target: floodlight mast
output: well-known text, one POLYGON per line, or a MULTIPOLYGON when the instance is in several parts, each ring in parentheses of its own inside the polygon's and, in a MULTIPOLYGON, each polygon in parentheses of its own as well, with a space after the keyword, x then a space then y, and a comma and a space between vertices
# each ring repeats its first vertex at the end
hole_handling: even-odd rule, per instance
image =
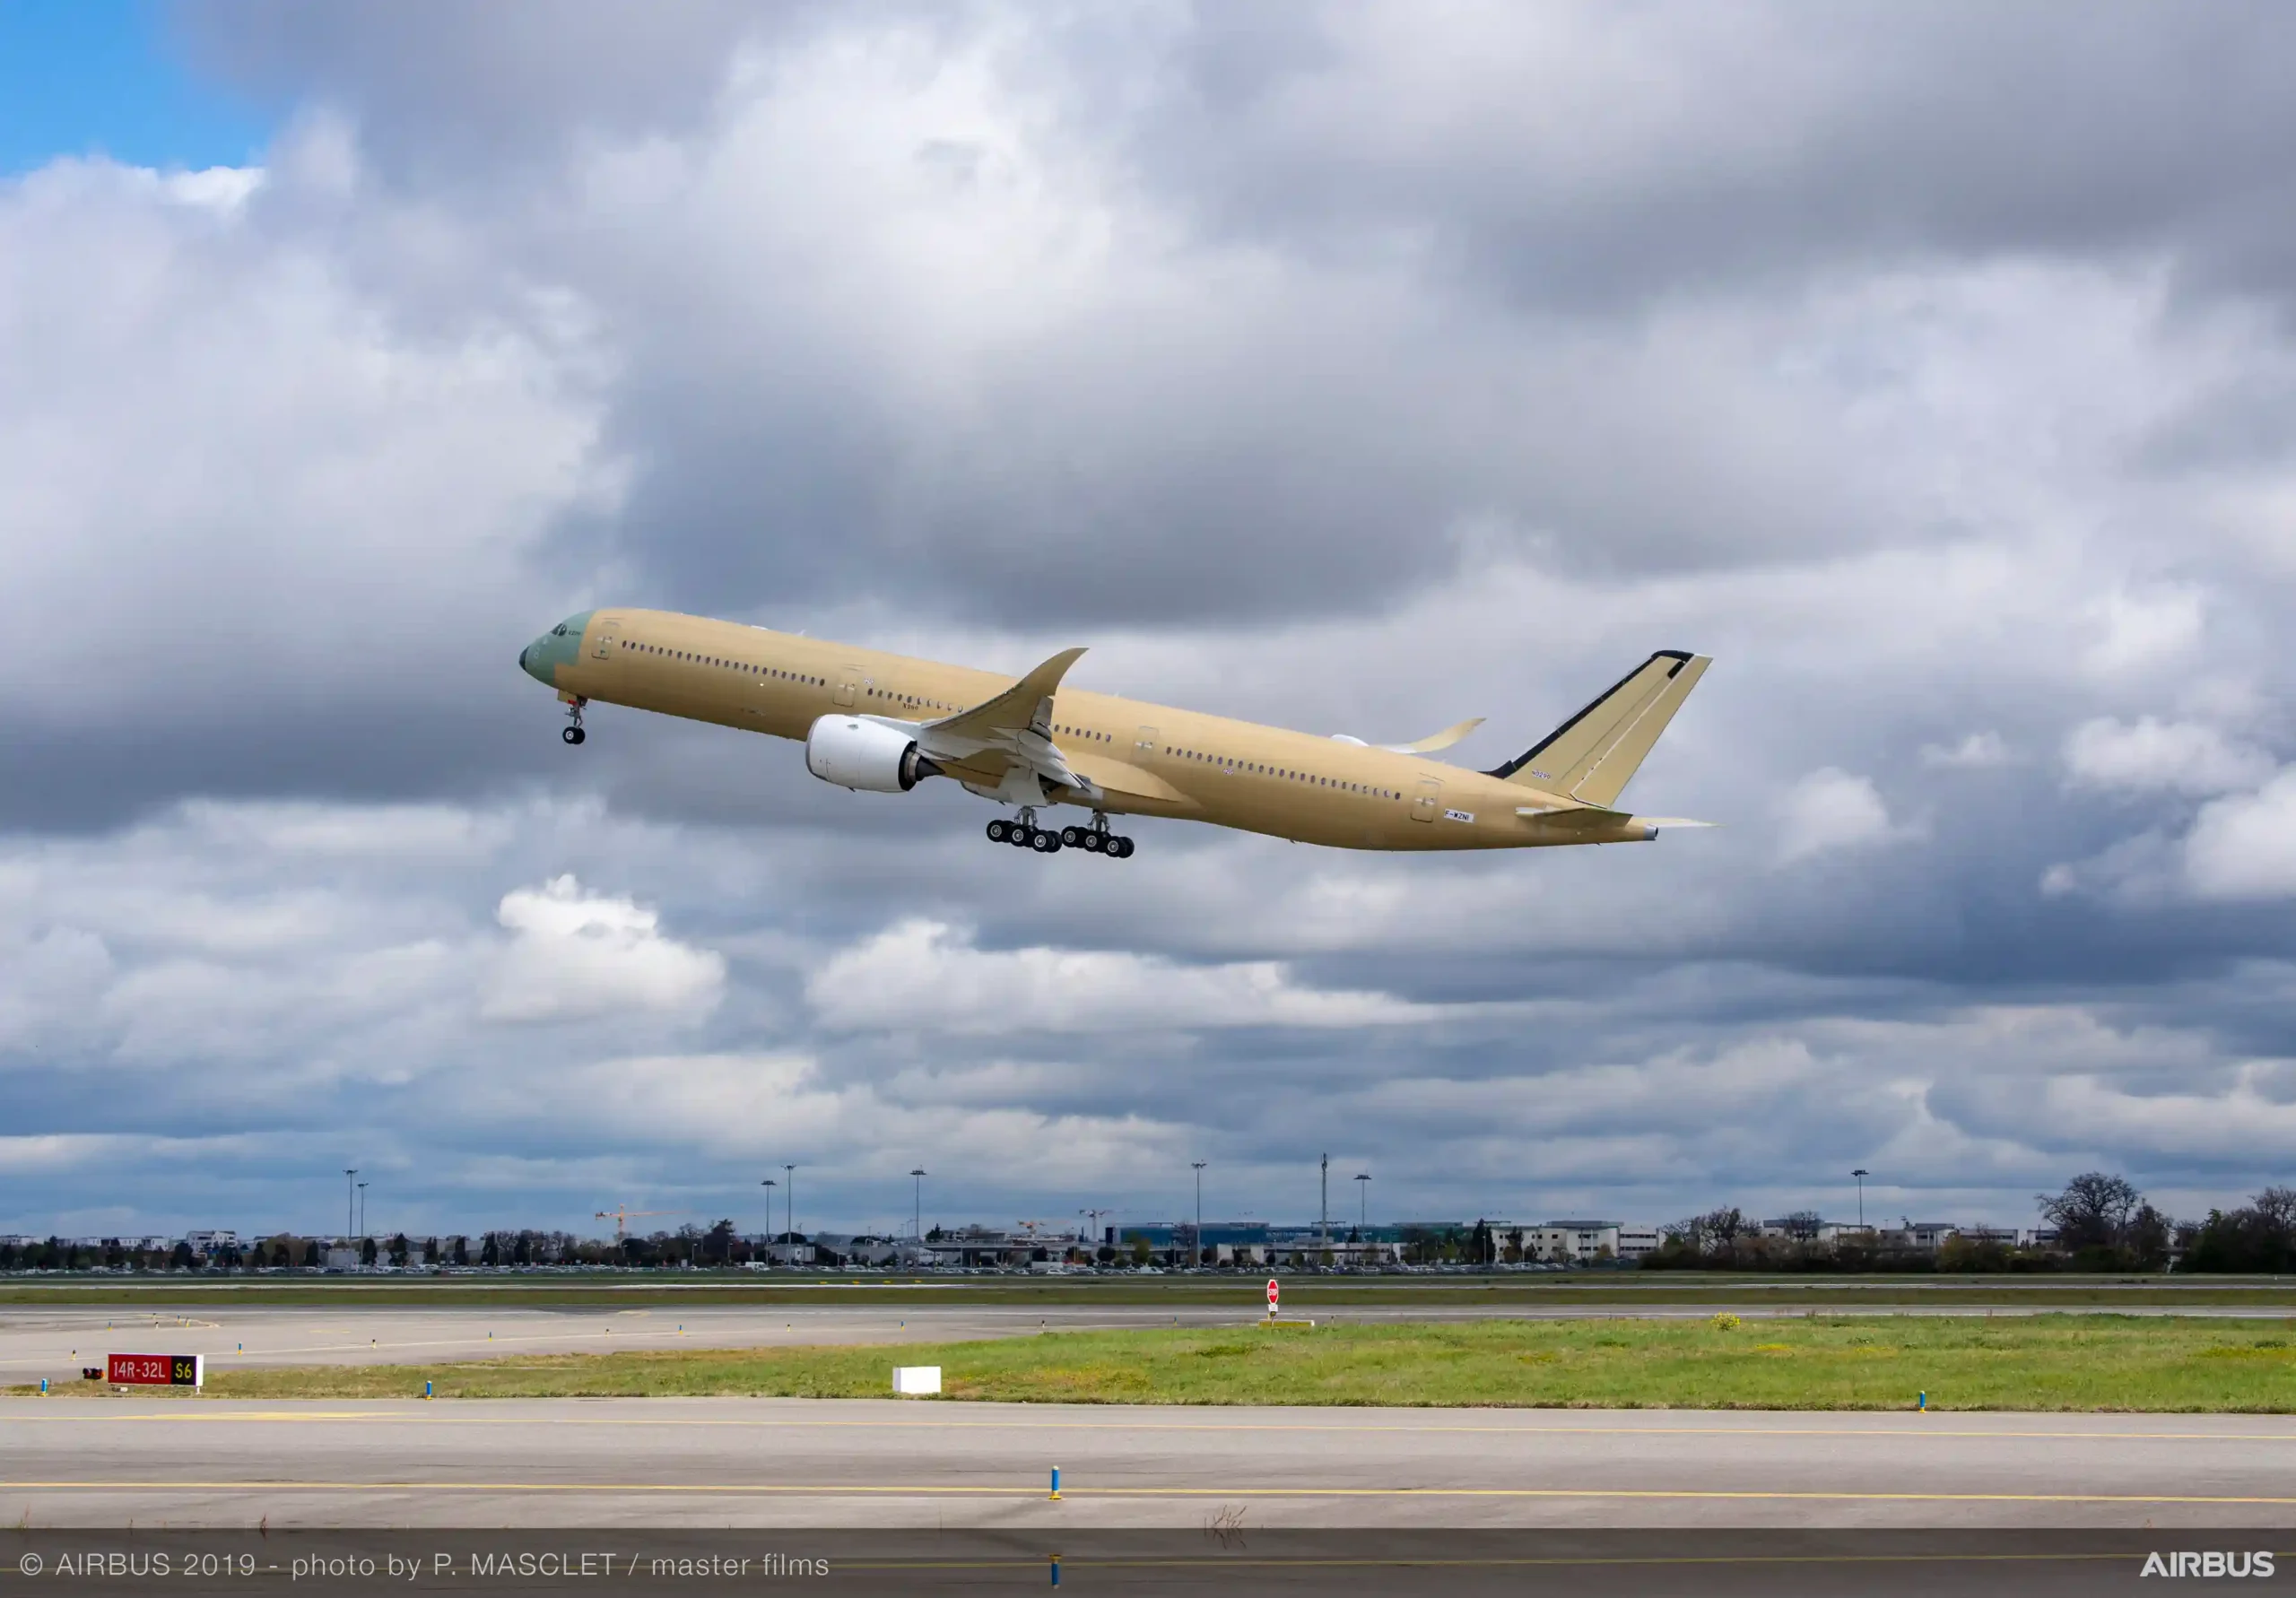
POLYGON ((1207 1162, 1200 1159, 1191 1162, 1196 1175, 1196 1225, 1193 1244, 1194 1258, 1191 1262, 1191 1268, 1199 1268, 1203 1262, 1204 1248, 1203 1229, 1202 1173, 1207 1162))
POLYGON ((1328 1178, 1329 1157, 1327 1151, 1322 1155, 1320 1164, 1320 1182, 1319 1247, 1321 1253, 1326 1255, 1329 1254, 1328 1220, 1328 1178))

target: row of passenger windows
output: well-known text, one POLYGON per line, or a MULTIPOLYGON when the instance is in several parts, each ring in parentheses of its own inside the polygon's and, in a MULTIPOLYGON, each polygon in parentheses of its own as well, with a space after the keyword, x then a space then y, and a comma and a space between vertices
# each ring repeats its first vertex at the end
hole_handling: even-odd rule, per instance
MULTIPOLYGON (((1385 799, 1401 799, 1399 792, 1254 762, 1239 762, 1198 751, 1176 748, 1170 751, 1177 757, 1228 769, 1385 799)), ((723 659, 633 642, 628 647, 673 659, 704 664, 753 672, 812 686, 827 686, 823 679, 774 669, 748 666, 723 659)), ((961 708, 925 697, 896 693, 872 686, 867 690, 869 696, 893 700, 909 707, 954 712, 961 708)), ((1114 742, 1112 734, 1057 723, 1054 729, 1057 734, 1102 742, 1114 742)))
POLYGON ((921 696, 896 692, 870 685, 866 690, 868 696, 885 699, 912 708, 925 708, 953 712, 960 708, 921 696))
POLYGON ((1232 760, 1220 756, 1184 748, 1175 748, 1170 751, 1178 758, 1217 766, 1229 770, 1271 777, 1332 789, 1386 799, 1399 799, 1404 796, 1396 791, 1255 762, 1232 760))
POLYGON ((674 650, 632 640, 626 647, 638 652, 650 653, 663 658, 747 672, 811 686, 827 686, 825 679, 770 667, 753 666, 719 657, 703 656, 692 652, 674 650))

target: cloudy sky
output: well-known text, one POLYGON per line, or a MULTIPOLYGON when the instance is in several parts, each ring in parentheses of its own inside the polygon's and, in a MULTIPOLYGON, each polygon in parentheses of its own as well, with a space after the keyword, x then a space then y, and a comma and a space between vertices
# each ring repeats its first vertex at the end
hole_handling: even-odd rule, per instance
POLYGON ((1347 1216, 1365 1170, 1374 1217, 1671 1217, 1717 1203, 1848 1214, 1863 1165, 1870 1214, 2029 1223, 2034 1190, 2102 1165, 2188 1214, 2296 1172, 2296 740, 2284 629, 2296 579, 2296 15, 2279 6, 1473 4, 304 5, 283 0, 125 12, 103 38, 13 8, 15 75, 67 88, 0 109, 0 578, 13 645, 0 727, 0 1232, 339 1226, 344 1167, 363 1169, 375 1228, 571 1227, 613 1203, 764 1226, 759 1177, 796 1163, 800 1227, 904 1225, 920 1164, 929 1221, 1179 1214, 1199 1158, 1210 1214, 1311 1219, 1324 1151, 1347 1216), (578 752, 514 656, 560 615, 604 603, 675 607, 1014 670, 1084 643, 1079 685, 1385 741, 1486 715, 1462 762, 1508 759, 1654 647, 1708 651, 1718 664, 1629 794, 1636 808, 1726 823, 1632 848, 1389 860, 1150 822, 1129 864, 991 848, 985 804, 942 784, 895 799, 814 783, 795 746, 600 708, 578 752))

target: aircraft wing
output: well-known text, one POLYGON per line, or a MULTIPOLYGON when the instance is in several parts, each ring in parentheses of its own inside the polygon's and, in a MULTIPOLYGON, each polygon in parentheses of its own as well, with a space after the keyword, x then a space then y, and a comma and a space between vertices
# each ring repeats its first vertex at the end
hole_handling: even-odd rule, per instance
POLYGON ((1079 647, 1059 652, 1025 674, 1012 688, 977 706, 922 725, 918 736, 920 750, 944 766, 1024 766, 1039 777, 1096 798, 1101 790, 1071 765, 1052 740, 1050 723, 1054 696, 1065 673, 1086 650, 1079 647))

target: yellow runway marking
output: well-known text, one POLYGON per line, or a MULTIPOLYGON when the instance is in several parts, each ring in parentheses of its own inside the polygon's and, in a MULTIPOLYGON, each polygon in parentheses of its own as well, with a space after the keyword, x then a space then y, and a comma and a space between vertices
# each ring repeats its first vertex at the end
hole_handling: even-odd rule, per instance
MULTIPOLYGON (((1121 1486, 1064 1489, 1064 1497, 1138 1498, 1606 1499, 1644 1501, 1738 1501, 2296 1506, 2294 1497, 2170 1494, 2034 1493, 1967 1493, 1892 1491, 1532 1488, 1165 1487, 1121 1486)), ((1042 1485, 911 1484, 740 1484, 633 1482, 561 1483, 462 1481, 0 1481, 0 1490, 300 1492, 489 1492, 534 1494, 599 1493, 713 1496, 1009 1497, 1041 1500, 1042 1485)))
MULTIPOLYGON (((1362 1433, 1476 1437, 1883 1437, 1900 1439, 2236 1442, 2296 1442, 2296 1432, 2190 1432, 1977 1429, 1908 1425, 1904 1427, 1509 1426, 1338 1422, 1213 1422, 1039 1419, 1031 1417, 975 1419, 889 1419, 540 1416, 457 1414, 429 1410, 144 1411, 123 1413, 36 1411, 10 1415, 12 1420, 69 1424, 159 1421, 213 1423, 259 1422, 296 1424, 345 1420, 465 1427, 507 1426, 984 1430, 1004 1429, 1130 1432, 1362 1433)), ((476 1399, 465 1403, 559 1402, 476 1399)))

